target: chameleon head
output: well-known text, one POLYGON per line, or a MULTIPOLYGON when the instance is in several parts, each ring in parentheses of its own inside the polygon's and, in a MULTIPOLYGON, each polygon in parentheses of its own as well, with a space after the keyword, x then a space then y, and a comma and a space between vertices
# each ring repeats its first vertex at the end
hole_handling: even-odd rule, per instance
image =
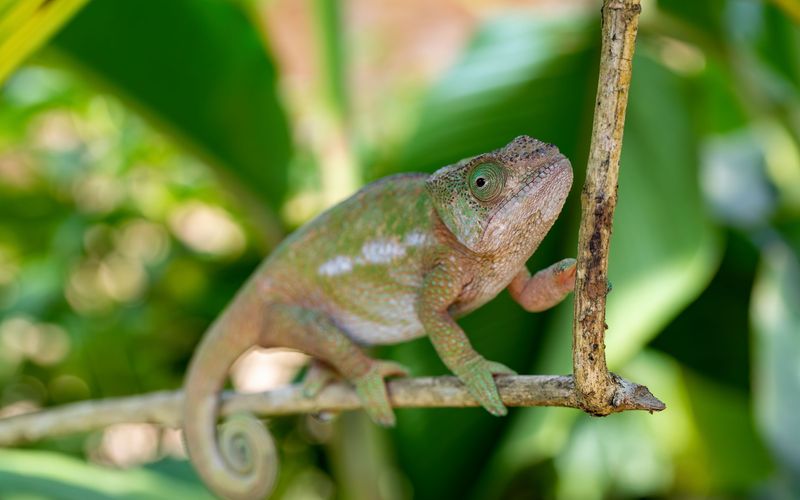
POLYGON ((550 228, 560 212, 572 183, 571 163, 553 146, 527 136, 520 136, 503 148, 443 168, 433 173, 426 184, 438 214, 447 227, 464 246, 477 253, 491 253, 503 248, 506 252, 515 250, 530 255, 550 228))

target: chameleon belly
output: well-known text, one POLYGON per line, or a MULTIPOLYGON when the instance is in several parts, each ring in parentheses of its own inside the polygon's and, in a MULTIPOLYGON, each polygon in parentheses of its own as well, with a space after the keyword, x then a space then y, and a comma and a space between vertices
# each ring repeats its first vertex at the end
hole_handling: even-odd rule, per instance
POLYGON ((353 255, 337 255, 321 264, 316 270, 320 275, 319 285, 325 297, 324 301, 333 320, 352 338, 361 344, 392 344, 424 335, 424 330, 417 317, 416 304, 423 282, 424 268, 419 254, 426 251, 430 237, 416 228, 411 232, 394 239, 369 239, 362 244, 360 251, 353 255))
POLYGON ((426 269, 425 255, 436 242, 433 233, 434 211, 424 185, 426 176, 405 174, 388 178, 368 186, 330 212, 325 213, 290 237, 273 253, 271 268, 288 270, 280 281, 289 282, 296 280, 305 284, 299 287, 306 298, 311 296, 311 307, 323 309, 346 334, 361 344, 390 344, 421 336, 425 333, 417 317, 415 306, 426 269), (405 211, 398 213, 396 206, 408 207, 405 211), (315 293, 309 294, 309 288, 313 288, 315 293))

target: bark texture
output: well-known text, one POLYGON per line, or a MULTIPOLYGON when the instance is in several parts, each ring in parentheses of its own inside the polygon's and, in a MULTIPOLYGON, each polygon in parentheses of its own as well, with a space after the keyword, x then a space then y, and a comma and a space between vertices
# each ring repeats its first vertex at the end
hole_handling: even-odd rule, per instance
POLYGON ((602 9, 602 43, 599 79, 586 180, 581 194, 582 214, 579 237, 573 324, 573 368, 578 399, 583 410, 594 415, 605 415, 617 411, 620 404, 627 405, 632 409, 662 410, 664 406, 643 386, 632 387, 607 370, 604 339, 607 326, 605 322, 606 297, 609 289, 607 274, 613 214, 616 205, 619 164, 639 13, 641 9, 639 0, 605 0, 602 9))

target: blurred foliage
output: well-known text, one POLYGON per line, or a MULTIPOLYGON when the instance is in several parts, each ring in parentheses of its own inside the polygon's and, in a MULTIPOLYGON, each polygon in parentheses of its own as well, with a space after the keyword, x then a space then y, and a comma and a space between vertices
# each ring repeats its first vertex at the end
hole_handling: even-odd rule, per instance
MULTIPOLYGON (((96 0, 87 4, 46 47, 12 74, 0 90, 0 416, 71 402, 178 387, 197 339, 281 234, 314 214, 347 184, 407 170, 425 171, 503 145, 516 135, 528 134, 558 145, 576 167, 576 188, 555 228, 529 264, 539 268, 574 252, 579 218, 579 200, 592 117, 599 45, 596 7, 543 16, 538 10, 497 11, 481 19, 455 62, 433 81, 387 96, 373 112, 386 120, 380 132, 370 129, 348 79, 356 52, 346 9, 333 0, 304 2, 311 14, 312 43, 297 34, 292 42, 315 44, 319 79, 299 107, 289 99, 291 82, 272 56, 273 35, 261 25, 260 2, 215 0, 96 0)), ((358 414, 343 415, 330 424, 301 416, 268 422, 281 444, 282 470, 275 498, 539 498, 800 497, 800 32, 792 2, 659 0, 644 3, 628 113, 610 267, 608 357, 613 370, 649 386, 669 407, 658 415, 628 413, 597 419, 559 408, 517 409, 501 420, 478 409, 402 410, 395 430, 379 430, 358 414)), ((0 453, 0 498, 202 498, 205 492, 184 460, 175 433, 134 425, 52 440, 0 453)), ((480 352, 526 373, 570 372, 571 300, 544 314, 527 315, 504 294, 461 322, 480 352)), ((411 366, 416 374, 446 373, 425 338, 378 351, 411 366)), ((0 31, 1 48, 14 30, 0 31)))
POLYGON ((192 151, 207 161, 235 171, 237 180, 258 193, 259 201, 273 208, 280 207, 286 190, 286 163, 291 149, 282 109, 276 100, 275 69, 264 49, 260 35, 243 10, 228 2, 185 0, 170 1, 144 0, 135 2, 97 1, 81 11, 67 28, 52 42, 76 63, 111 86, 113 91, 125 96, 147 116, 159 121, 192 151))

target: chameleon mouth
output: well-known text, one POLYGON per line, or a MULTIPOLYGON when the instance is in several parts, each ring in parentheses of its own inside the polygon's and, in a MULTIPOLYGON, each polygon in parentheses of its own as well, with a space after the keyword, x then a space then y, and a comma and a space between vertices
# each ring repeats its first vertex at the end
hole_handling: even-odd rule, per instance
MULTIPOLYGON (((516 192, 503 203, 499 206, 497 210, 488 221, 486 227, 494 227, 492 224, 497 216, 502 217, 510 211, 515 209, 527 200, 536 192, 540 191, 558 177, 568 174, 571 179, 571 165, 568 159, 562 156, 557 162, 551 163, 540 169, 516 192)), ((484 237, 488 235, 484 232, 484 237)))

